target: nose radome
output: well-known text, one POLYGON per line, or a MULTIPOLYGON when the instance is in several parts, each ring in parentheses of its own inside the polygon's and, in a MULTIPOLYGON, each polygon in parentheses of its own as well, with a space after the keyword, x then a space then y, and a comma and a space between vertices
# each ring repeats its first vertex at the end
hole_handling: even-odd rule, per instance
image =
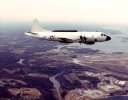
POLYGON ((106 38, 106 42, 107 41, 111 40, 111 37, 107 36, 106 38))

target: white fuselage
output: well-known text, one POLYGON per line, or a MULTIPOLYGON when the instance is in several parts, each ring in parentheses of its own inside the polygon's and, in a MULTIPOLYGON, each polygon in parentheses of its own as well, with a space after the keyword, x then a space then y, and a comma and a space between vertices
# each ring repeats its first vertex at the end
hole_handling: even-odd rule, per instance
POLYGON ((101 34, 104 32, 35 32, 33 33, 29 32, 24 33, 29 36, 36 37, 42 39, 50 40, 53 41, 57 41, 61 38, 65 38, 73 40, 74 42, 78 42, 80 40, 80 36, 88 38, 87 39, 87 41, 95 41, 96 39, 96 42, 101 42, 106 41, 106 34, 105 36, 101 36, 101 34))

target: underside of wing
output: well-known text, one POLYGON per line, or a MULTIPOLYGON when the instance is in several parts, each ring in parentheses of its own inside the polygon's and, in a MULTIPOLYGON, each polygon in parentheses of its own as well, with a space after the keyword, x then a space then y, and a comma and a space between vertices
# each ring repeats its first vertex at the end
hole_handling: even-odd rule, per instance
POLYGON ((59 42, 64 43, 73 43, 73 40, 72 39, 64 38, 59 38, 59 42))

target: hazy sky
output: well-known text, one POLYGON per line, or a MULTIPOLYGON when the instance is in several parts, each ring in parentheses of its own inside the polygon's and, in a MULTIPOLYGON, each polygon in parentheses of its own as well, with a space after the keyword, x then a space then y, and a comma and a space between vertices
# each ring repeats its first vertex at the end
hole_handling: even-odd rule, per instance
POLYGON ((103 23, 122 24, 127 24, 128 26, 128 0, 0 0, 0 21, 16 21, 20 22, 21 21, 32 21, 33 18, 37 18, 41 21, 50 22, 66 22, 71 23, 69 22, 84 23, 103 23))

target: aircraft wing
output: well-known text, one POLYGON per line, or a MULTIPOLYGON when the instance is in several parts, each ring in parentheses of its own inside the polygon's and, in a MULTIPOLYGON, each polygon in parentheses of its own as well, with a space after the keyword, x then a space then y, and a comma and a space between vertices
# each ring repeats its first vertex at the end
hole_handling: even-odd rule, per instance
POLYGON ((73 40, 72 39, 64 38, 59 38, 59 42, 64 43, 73 43, 73 40))

